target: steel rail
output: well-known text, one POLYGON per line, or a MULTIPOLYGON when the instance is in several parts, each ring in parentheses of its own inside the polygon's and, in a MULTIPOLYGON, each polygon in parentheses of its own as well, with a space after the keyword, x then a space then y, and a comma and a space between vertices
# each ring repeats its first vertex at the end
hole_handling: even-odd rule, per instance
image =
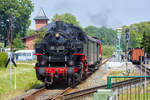
MULTIPOLYGON (((55 100, 59 99, 57 100, 68 100, 76 98, 87 95, 91 95, 92 94, 93 96, 93 92, 94 93, 99 89, 106 89, 107 87, 107 85, 101 85, 103 86, 99 86, 95 87, 82 90, 66 94, 62 95, 61 95, 55 100)), ((142 81, 143 83, 144 79, 145 78, 132 78, 134 79, 130 79, 114 83, 112 83, 112 89, 115 89, 123 86, 123 87, 133 84, 131 85, 136 84, 142 81)), ((142 64, 142 71, 145 71, 145 67, 146 67, 146 73, 149 75, 150 75, 150 69, 145 66, 143 65, 142 64)), ((137 67, 141 68, 140 66, 137 67)), ((104 62, 105 63, 108 61, 104 62)), ((149 79, 150 79, 150 78, 146 78, 149 79)))
POLYGON ((47 88, 43 87, 38 90, 34 92, 29 94, 30 95, 23 96, 25 97, 20 98, 20 100, 33 100, 35 96, 36 96, 46 91, 46 89, 47 88))
MULTIPOLYGON (((91 95, 92 94, 93 96, 93 93, 97 92, 98 89, 107 89, 107 85, 103 85, 95 87, 82 90, 71 93, 70 93, 63 95, 62 95, 55 100, 59 99, 60 100, 60 99, 63 100, 68 100, 83 96, 87 95, 91 95)), ((130 84, 134 84, 133 83, 135 84, 141 81, 141 79, 141 78, 133 78, 135 79, 131 79, 119 82, 113 83, 112 84, 112 89, 114 89, 124 86, 124 87, 130 84)), ((142 78, 142 79, 144 82, 144 78, 142 78)))
POLYGON ((140 65, 136 65, 136 68, 137 66, 140 70, 141 68, 141 66, 142 66, 142 71, 145 72, 145 68, 146 68, 146 72, 149 76, 150 74, 150 68, 149 68, 144 65, 140 65))

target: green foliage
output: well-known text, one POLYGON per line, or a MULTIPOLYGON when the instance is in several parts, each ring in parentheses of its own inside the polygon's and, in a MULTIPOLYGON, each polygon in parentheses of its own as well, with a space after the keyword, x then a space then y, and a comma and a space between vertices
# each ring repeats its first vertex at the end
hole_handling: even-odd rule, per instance
POLYGON ((4 46, 4 44, 0 42, 0 48, 3 48, 4 46))
POLYGON ((44 37, 46 33, 47 29, 46 28, 42 28, 38 33, 38 38, 35 42, 35 45, 41 42, 42 42, 42 40, 44 37))
POLYGON ((115 45, 116 44, 116 40, 117 36, 115 31, 109 28, 103 27, 99 28, 94 26, 86 26, 88 27, 84 28, 84 31, 89 35, 94 37, 98 37, 101 41, 102 39, 102 44, 105 45, 115 45))
POLYGON ((143 34, 143 38, 141 44, 142 48, 144 48, 145 52, 146 52, 148 57, 150 58, 150 33, 144 32, 143 34))
POLYGON ((117 51, 116 50, 115 46, 106 45, 102 45, 102 58, 106 58, 112 56, 113 52, 117 51))
POLYGON ((53 21, 57 21, 55 20, 64 21, 66 23, 76 25, 76 26, 81 27, 79 24, 79 23, 74 15, 73 15, 69 13, 66 13, 64 14, 59 15, 59 14, 54 15, 52 19, 50 20, 53 21))
POLYGON ((35 32, 33 29, 28 29, 26 32, 25 36, 30 36, 36 33, 35 32))
POLYGON ((24 49, 25 47, 25 45, 23 43, 21 38, 19 34, 18 33, 16 37, 13 41, 13 48, 15 48, 17 50, 24 49))
POLYGON ((13 37, 16 37, 17 34, 20 34, 21 37, 25 36, 26 31, 29 26, 31 22, 29 19, 30 17, 30 15, 33 10, 33 5, 31 0, 0 0, 0 24, 1 22, 0 27, 0 37, 3 41, 4 39, 6 40, 8 39, 8 35, 9 31, 8 32, 10 25, 10 17, 12 14, 13 18, 12 16, 13 26, 13 37))
POLYGON ((0 53, 0 67, 4 67, 8 59, 8 57, 7 53, 1 52, 0 53))
MULTIPOLYGON (((150 22, 141 22, 136 24, 132 24, 129 26, 123 26, 123 30, 122 34, 124 37, 125 31, 125 29, 128 28, 130 29, 130 40, 129 47, 132 48, 138 48, 136 47, 140 48, 144 48, 145 52, 147 52, 149 58, 150 56, 150 22)), ((123 43, 122 41, 122 47, 125 48, 125 39, 123 43)))

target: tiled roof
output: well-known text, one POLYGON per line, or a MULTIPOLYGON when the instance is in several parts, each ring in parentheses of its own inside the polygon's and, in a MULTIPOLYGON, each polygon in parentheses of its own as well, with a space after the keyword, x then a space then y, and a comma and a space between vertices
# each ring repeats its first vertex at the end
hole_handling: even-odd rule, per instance
POLYGON ((41 19, 49 20, 45 13, 43 9, 41 8, 38 14, 34 19, 34 20, 41 19))

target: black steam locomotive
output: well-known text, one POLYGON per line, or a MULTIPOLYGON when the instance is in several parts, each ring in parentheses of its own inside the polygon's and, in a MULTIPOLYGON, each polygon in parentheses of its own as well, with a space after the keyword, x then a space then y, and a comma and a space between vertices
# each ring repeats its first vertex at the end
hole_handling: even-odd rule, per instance
POLYGON ((94 65, 101 63, 101 45, 98 39, 90 37, 78 27, 75 26, 71 24, 67 24, 61 21, 57 21, 49 24, 48 30, 46 34, 41 43, 35 45, 35 49, 36 53, 34 54, 37 56, 37 60, 36 67, 35 65, 37 79, 42 81, 43 82, 44 82, 46 87, 51 85, 54 82, 58 80, 65 80, 69 86, 77 82, 80 82, 82 79, 87 77, 89 71, 93 71, 98 67, 94 65))

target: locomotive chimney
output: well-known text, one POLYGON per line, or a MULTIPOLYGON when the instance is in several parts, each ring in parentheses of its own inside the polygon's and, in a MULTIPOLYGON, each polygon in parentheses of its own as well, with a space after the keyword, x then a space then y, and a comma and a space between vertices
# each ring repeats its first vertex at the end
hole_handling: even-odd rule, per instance
POLYGON ((56 26, 58 30, 63 29, 63 21, 56 21, 56 26))

